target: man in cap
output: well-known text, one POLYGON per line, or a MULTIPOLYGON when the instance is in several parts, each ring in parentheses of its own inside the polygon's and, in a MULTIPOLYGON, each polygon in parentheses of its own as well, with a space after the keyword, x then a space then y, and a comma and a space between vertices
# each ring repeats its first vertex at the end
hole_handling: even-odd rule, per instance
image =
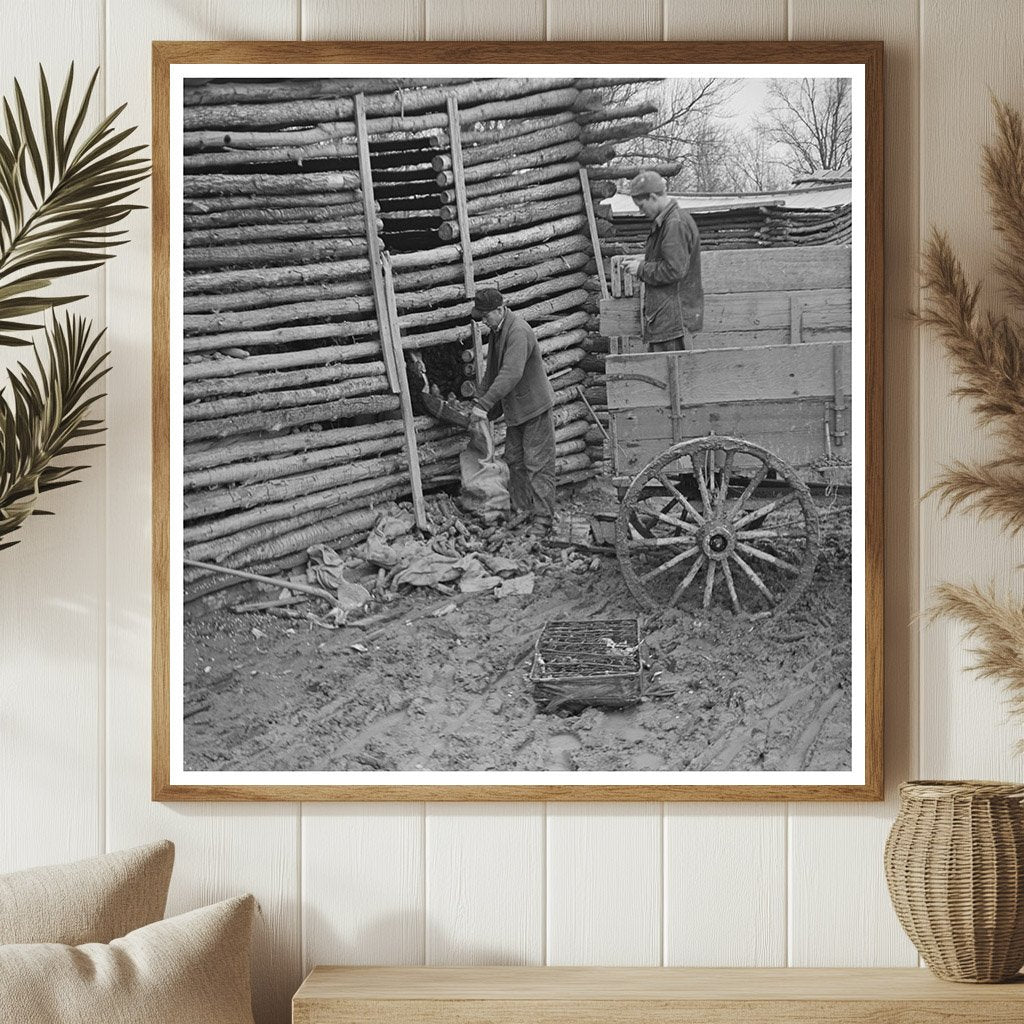
POLYGON ((699 232, 691 215, 681 209, 674 199, 668 196, 665 180, 656 171, 644 170, 630 181, 630 194, 643 215, 654 223, 645 245, 645 257, 628 257, 622 261, 623 268, 638 277, 645 285, 641 314, 642 335, 650 351, 674 351, 687 349, 686 338, 702 329, 704 301, 701 277, 699 232))
POLYGON ((555 436, 552 410, 554 394, 545 372, 539 346, 533 330, 522 317, 508 309, 500 292, 492 288, 483 288, 473 298, 472 319, 485 325, 489 332, 486 370, 471 412, 471 427, 504 414, 506 422, 505 458, 509 467, 511 507, 531 521, 534 532, 546 533, 553 523, 555 496, 555 436))

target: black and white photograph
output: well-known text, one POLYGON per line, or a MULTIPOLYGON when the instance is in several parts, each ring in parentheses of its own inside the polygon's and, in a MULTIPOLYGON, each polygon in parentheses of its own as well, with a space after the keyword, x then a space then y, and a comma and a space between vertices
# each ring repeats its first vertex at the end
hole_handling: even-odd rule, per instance
POLYGON ((866 783, 867 465, 865 84, 863 64, 711 65, 171 65, 169 93, 169 696, 169 782, 179 785, 472 786, 857 786, 866 783))

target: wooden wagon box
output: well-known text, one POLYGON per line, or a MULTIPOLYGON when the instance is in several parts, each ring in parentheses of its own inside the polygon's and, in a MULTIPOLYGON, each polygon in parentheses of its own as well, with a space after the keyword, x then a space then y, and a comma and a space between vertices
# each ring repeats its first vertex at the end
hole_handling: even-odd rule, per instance
POLYGON ((851 344, 847 342, 820 342, 791 345, 716 349, 610 356, 606 363, 608 403, 617 482, 624 483, 675 442, 712 434, 748 440, 765 448, 797 470, 809 469, 829 451, 849 461, 851 418, 851 344))

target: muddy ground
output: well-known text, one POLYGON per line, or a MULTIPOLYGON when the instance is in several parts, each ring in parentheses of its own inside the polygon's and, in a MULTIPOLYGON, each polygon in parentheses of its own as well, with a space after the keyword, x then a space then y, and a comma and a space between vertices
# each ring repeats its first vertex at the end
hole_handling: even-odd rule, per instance
POLYGON ((529 562, 537 578, 532 596, 475 595, 441 617, 409 618, 448 602, 435 590, 418 590, 397 598, 385 613, 401 615, 368 639, 366 627, 327 628, 308 620, 189 606, 185 630, 185 769, 190 770, 514 770, 731 770, 845 770, 851 762, 850 561, 848 539, 836 532, 827 533, 811 587, 786 617, 753 624, 727 612, 642 614, 626 590, 614 558, 541 544, 512 535, 503 550, 529 562), (638 615, 650 670, 643 702, 624 710, 550 714, 537 709, 527 677, 533 645, 547 621, 558 618, 617 618, 638 615))

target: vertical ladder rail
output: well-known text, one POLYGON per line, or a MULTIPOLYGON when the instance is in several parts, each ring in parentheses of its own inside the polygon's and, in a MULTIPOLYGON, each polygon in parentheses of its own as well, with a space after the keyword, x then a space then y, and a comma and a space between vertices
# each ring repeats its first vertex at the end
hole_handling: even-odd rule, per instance
POLYGON ((365 108, 365 95, 359 92, 354 98, 354 116, 356 132, 358 157, 372 288, 380 335, 382 354, 391 393, 399 393, 399 379, 394 340, 390 332, 381 263, 381 247, 377 227, 376 208, 373 186, 365 108))
POLYGON ((601 248, 596 222, 588 172, 585 167, 580 167, 579 174, 588 221, 591 239, 597 266, 602 298, 607 300, 610 295, 605 273, 601 248))
MULTIPOLYGON (((464 284, 467 296, 475 293, 474 273, 469 226, 458 101, 456 97, 450 95, 447 100, 448 129, 452 161, 453 186, 455 191, 457 219, 459 231, 459 243, 462 255, 464 284)), ((476 380, 479 385, 483 374, 483 358, 480 326, 474 321, 471 325, 475 362, 476 380)))
POLYGON ((382 271, 385 302, 385 315, 388 333, 393 343, 393 349, 396 359, 398 392, 400 397, 406 452, 409 466, 411 490, 416 524, 421 529, 425 529, 427 525, 413 410, 398 319, 391 260, 387 253, 382 253, 380 267, 382 271))

